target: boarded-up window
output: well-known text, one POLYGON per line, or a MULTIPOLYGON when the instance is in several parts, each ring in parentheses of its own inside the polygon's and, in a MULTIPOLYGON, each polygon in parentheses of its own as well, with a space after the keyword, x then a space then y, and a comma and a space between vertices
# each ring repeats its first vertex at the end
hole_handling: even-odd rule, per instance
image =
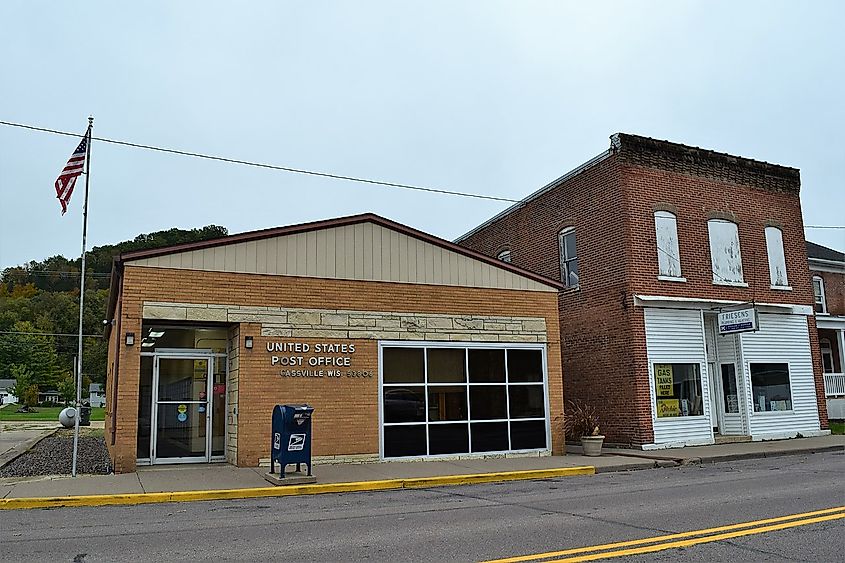
POLYGON ((729 220, 713 219, 708 221, 709 240, 713 277, 713 282, 719 284, 740 284, 744 282, 739 238, 737 225, 729 220))
POLYGON ((770 273, 771 286, 787 287, 788 285, 786 266, 783 246, 782 231, 776 227, 766 227, 765 232, 770 273))
POLYGON ((668 277, 681 278, 681 269, 678 238, 677 231, 677 220, 675 215, 666 211, 659 211, 654 214, 656 234, 657 253, 658 257, 659 275, 668 277))

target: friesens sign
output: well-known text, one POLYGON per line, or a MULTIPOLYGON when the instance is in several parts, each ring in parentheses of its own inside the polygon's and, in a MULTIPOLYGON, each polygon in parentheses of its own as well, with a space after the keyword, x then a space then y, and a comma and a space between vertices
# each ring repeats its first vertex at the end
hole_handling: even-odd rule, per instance
POLYGON ((738 333, 759 330, 759 322, 756 308, 752 307, 749 307, 736 310, 721 312, 718 315, 718 330, 720 335, 738 333))

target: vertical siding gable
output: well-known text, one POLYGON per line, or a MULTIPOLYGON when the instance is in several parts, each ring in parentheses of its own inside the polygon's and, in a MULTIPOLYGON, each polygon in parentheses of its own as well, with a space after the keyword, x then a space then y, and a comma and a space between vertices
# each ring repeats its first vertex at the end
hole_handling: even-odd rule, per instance
POLYGON ((348 279, 547 291, 554 292, 554 288, 515 273, 374 223, 347 225, 166 255, 131 261, 132 265, 158 267, 329 278, 348 279))

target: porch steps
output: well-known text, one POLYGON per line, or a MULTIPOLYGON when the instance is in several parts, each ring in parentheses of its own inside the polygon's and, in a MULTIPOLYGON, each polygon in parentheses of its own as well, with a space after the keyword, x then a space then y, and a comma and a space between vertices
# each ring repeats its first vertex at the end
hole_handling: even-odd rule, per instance
POLYGON ((721 435, 717 434, 714 436, 716 445, 723 444, 738 443, 751 442, 752 440, 751 436, 727 435, 721 435))

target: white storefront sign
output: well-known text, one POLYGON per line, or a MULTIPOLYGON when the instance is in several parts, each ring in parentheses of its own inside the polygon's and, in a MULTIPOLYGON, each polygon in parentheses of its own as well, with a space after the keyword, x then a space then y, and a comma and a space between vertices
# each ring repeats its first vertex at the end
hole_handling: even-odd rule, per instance
POLYGON ((751 307, 738 310, 722 312, 718 313, 718 331, 720 335, 729 334, 759 330, 759 322, 756 308, 751 307))

